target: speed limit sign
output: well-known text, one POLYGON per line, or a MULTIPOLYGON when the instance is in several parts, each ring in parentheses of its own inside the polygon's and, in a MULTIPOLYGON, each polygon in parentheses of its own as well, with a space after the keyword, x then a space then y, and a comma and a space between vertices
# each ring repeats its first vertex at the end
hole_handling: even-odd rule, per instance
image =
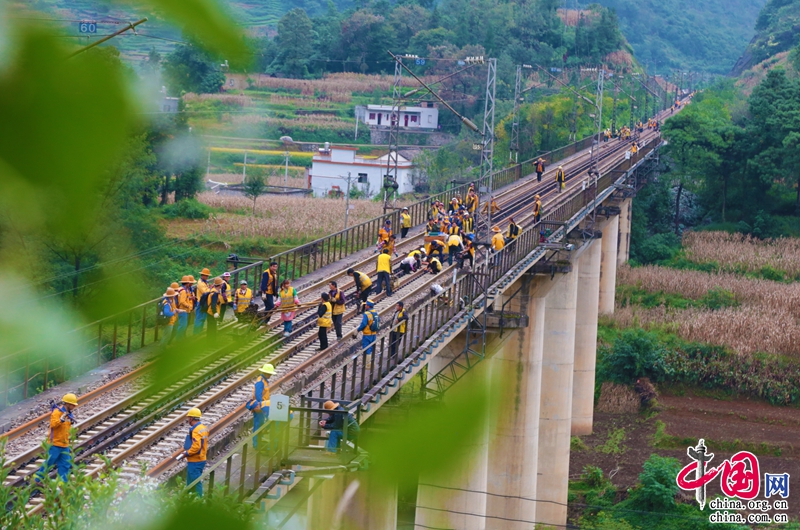
POLYGON ((97 29, 97 24, 94 22, 79 22, 79 33, 96 33, 97 29))

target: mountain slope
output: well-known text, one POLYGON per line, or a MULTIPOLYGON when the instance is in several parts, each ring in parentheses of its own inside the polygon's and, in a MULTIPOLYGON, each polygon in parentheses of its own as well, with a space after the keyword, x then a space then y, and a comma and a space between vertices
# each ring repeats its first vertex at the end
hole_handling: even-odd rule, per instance
POLYGON ((595 0, 600 4, 615 9, 619 17, 621 28, 640 63, 648 63, 650 71, 655 67, 657 74, 671 69, 694 70, 727 74, 754 33, 753 24, 766 0, 705 0, 701 2, 692 0, 595 0))
POLYGON ((769 0, 760 13, 757 19, 755 28, 756 32, 743 54, 732 68, 731 75, 737 76, 756 65, 770 58, 787 51, 800 42, 800 0, 769 0))

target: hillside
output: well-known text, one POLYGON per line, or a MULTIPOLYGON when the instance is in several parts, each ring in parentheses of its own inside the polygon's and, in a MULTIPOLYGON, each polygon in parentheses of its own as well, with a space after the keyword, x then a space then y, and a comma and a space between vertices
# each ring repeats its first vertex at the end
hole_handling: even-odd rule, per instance
MULTIPOLYGON (((599 0, 599 4, 616 9, 623 35, 631 45, 639 62, 648 64, 651 71, 663 72, 667 69, 689 69, 727 74, 753 35, 753 21, 766 0, 709 0, 703 3, 684 0, 599 0)), ((16 0, 16 5, 48 11, 63 19, 48 22, 70 36, 78 36, 77 25, 67 20, 99 20, 98 34, 106 34, 119 28, 116 21, 134 20, 146 15, 136 9, 95 0, 39 0, 33 3, 16 0)), ((511 13, 490 7, 492 2, 481 2, 481 10, 487 15, 483 22, 501 22, 499 31, 491 30, 489 35, 484 35, 486 28, 472 25, 472 32, 458 25, 471 22, 465 13, 475 8, 450 0, 444 0, 435 3, 418 5, 435 6, 433 11, 446 28, 448 19, 453 20, 456 35, 474 33, 474 44, 481 44, 490 52, 498 56, 504 47, 501 38, 510 38, 523 42, 533 36, 527 32, 516 33, 508 17, 511 13), (498 49, 491 50, 495 43, 498 49)), ((274 36, 281 16, 294 7, 303 7, 310 17, 323 16, 327 11, 327 3, 320 0, 221 0, 228 5, 238 22, 253 36, 274 36)), ((141 29, 138 36, 131 35, 115 39, 115 44, 126 58, 137 61, 143 59, 152 47, 164 56, 176 47, 173 40, 181 40, 181 29, 168 26, 150 13, 145 13, 150 19, 141 29)), ((534 38, 539 40, 548 35, 559 38, 544 48, 549 51, 563 43, 560 29, 541 19, 535 12, 547 9, 548 2, 535 3, 527 9, 514 8, 513 18, 524 25, 543 29, 534 38)), ((543 58, 523 56, 519 46, 512 46, 511 59, 528 63, 543 58)), ((357 5, 349 0, 338 0, 332 3, 341 14, 357 5)), ((425 37, 442 40, 442 35, 436 34, 425 37)), ((379 15, 382 9, 376 5, 373 11, 379 15)), ((410 26, 419 26, 422 20, 418 20, 410 26)), ((466 42, 453 42, 463 47, 466 42)))
POLYGON ((734 76, 738 76, 760 63, 792 48, 800 41, 800 0, 769 0, 758 16, 755 27, 756 33, 743 53, 730 72, 734 76))
POLYGON ((647 63, 651 72, 663 73, 672 69, 704 71, 721 74, 727 74, 753 35, 753 23, 766 0, 707 0, 703 2, 695 2, 688 0, 596 0, 599 4, 615 9, 624 35, 633 48, 637 60, 643 65, 647 63))

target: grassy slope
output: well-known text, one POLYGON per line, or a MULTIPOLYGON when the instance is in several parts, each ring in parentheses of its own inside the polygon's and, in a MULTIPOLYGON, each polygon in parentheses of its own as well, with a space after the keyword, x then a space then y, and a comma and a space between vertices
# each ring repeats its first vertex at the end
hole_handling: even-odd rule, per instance
POLYGON ((727 74, 753 35, 754 22, 766 0, 708 0, 701 2, 686 0, 597 0, 600 4, 616 9, 624 35, 632 46, 639 63, 649 63, 651 72, 655 61, 658 73, 673 68, 690 69, 727 74))
POLYGON ((755 26, 756 34, 740 59, 734 67, 731 73, 737 76, 759 64, 790 49, 800 41, 800 0, 769 0, 759 15, 755 26))

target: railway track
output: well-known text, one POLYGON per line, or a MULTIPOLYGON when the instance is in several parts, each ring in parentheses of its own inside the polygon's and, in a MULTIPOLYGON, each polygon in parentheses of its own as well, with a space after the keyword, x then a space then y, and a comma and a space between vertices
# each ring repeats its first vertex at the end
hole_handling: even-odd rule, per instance
MULTIPOLYGON (((84 472, 94 475, 105 465, 92 460, 94 454, 105 452, 113 464, 122 467, 123 471, 138 474, 143 463, 153 468, 151 474, 156 475, 166 470, 171 458, 183 440, 183 434, 176 431, 184 419, 185 409, 196 406, 204 410, 204 417, 217 430, 211 434, 217 435, 232 423, 229 418, 241 414, 242 405, 251 392, 249 384, 263 363, 272 362, 278 369, 271 386, 279 387, 303 376, 304 371, 321 362, 340 346, 341 342, 320 353, 313 348, 316 338, 316 317, 314 309, 299 314, 295 320, 295 329, 287 339, 278 331, 278 321, 271 324, 266 334, 202 357, 204 367, 193 366, 176 382, 156 393, 146 385, 114 405, 101 410, 78 424, 80 433, 75 447, 77 458, 88 462, 84 472)), ((521 213, 532 203, 534 193, 540 193, 545 200, 556 193, 551 169, 541 184, 528 177, 515 187, 493 195, 503 209, 495 224, 507 222, 514 215, 522 225, 533 216, 521 213)), ((399 299, 410 301, 426 295, 430 285, 454 269, 447 265, 443 273, 435 277, 418 273, 402 278, 397 294, 387 300, 383 294, 373 297, 377 302, 376 309, 387 320, 399 299)), ((327 290, 328 281, 337 280, 341 289, 353 288, 353 280, 339 281, 341 274, 349 267, 362 270, 374 262, 375 255, 341 265, 337 274, 300 286, 299 297, 314 296, 314 291, 327 290)), ((582 173, 589 169, 588 152, 581 152, 562 164, 572 176, 565 198, 579 185, 582 173)), ((18 485, 42 465, 36 450, 23 454, 28 460, 8 477, 18 485)), ((344 342, 354 335, 357 324, 355 300, 352 296, 343 323, 344 342)), ((398 241, 399 258, 393 260, 396 265, 407 252, 422 245, 424 234, 420 233, 398 241)), ((628 143, 610 142, 601 146, 599 156, 601 162, 627 149, 628 143)), ((22 437, 26 430, 35 427, 44 417, 24 424, 7 435, 9 439, 22 437)), ((143 367, 125 381, 113 381, 116 389, 148 371, 143 367)), ((32 514, 40 510, 35 497, 29 506, 32 514)), ((81 405, 91 403, 96 396, 81 396, 81 405)), ((13 457, 15 461, 24 462, 25 458, 13 457)), ((245 327, 233 324, 232 329, 245 327)), ((312 381, 302 381, 300 387, 312 381)))

